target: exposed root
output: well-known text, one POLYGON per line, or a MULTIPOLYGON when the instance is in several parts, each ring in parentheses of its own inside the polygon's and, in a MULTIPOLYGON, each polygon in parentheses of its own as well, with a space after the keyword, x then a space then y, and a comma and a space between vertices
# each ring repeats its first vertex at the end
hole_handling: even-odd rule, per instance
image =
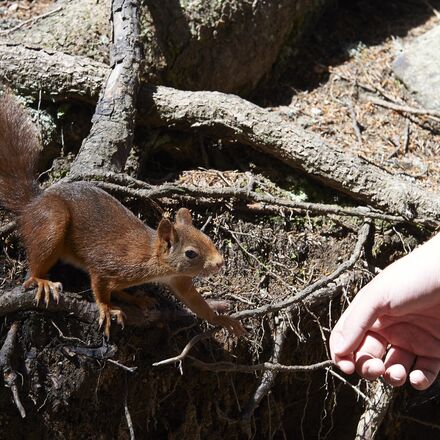
POLYGON ((0 351, 0 367, 3 371, 4 384, 11 389, 15 405, 19 411, 22 418, 26 418, 26 412, 22 404, 19 396, 17 384, 16 385, 17 373, 13 369, 11 365, 11 358, 15 348, 15 344, 19 327, 19 322, 13 322, 9 330, 4 343, 0 351))

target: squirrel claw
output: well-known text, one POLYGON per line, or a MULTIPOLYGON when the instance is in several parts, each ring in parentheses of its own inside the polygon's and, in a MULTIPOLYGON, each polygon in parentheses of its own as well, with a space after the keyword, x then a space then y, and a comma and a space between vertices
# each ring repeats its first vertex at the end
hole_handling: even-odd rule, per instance
POLYGON ((110 336, 110 330, 112 316, 116 318, 116 322, 124 329, 126 316, 124 312, 119 308, 115 306, 111 306, 107 304, 100 304, 99 309, 100 316, 98 321, 100 330, 104 325, 104 334, 108 340, 110 336))
POLYGON ((61 294, 63 289, 61 282, 53 282, 45 279, 41 279, 36 277, 31 277, 23 283, 23 288, 26 289, 34 285, 38 286, 37 287, 37 291, 35 295, 35 299, 37 307, 39 305, 43 295, 44 290, 44 300, 47 309, 49 304, 51 293, 53 298, 58 305, 61 294))
POLYGON ((229 333, 233 334, 237 337, 241 337, 247 333, 240 322, 236 319, 226 315, 217 315, 215 320, 212 324, 217 325, 224 327, 229 333))

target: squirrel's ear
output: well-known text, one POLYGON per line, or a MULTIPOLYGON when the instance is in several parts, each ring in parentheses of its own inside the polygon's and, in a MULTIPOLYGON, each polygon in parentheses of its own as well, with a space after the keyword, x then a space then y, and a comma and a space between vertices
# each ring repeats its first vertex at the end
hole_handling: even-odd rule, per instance
POLYGON ((165 241, 170 245, 175 244, 178 240, 178 238, 177 233, 172 223, 169 219, 165 218, 163 218, 160 222, 158 226, 157 231, 159 239, 165 241))
POLYGON ((192 223, 192 218, 191 214, 189 210, 185 208, 181 208, 177 211, 176 216, 176 223, 190 226, 194 223, 192 223))

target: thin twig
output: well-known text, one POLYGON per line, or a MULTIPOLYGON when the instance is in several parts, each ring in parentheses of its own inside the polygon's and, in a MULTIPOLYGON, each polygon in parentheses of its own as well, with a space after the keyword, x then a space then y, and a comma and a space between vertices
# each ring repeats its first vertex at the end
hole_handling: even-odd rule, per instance
POLYGON ((404 154, 408 153, 409 149, 410 130, 410 119, 406 119, 406 121, 403 139, 403 150, 404 154))
POLYGON ((122 369, 131 373, 134 373, 137 369, 139 367, 129 367, 113 359, 109 359, 111 358, 107 359, 107 362, 109 362, 122 369))
POLYGON ((60 337, 65 340, 79 342, 83 344, 83 345, 87 345, 86 342, 83 341, 79 338, 75 337, 65 336, 63 332, 61 330, 55 323, 52 319, 51 321, 52 325, 56 328, 58 332, 60 337))
POLYGON ((350 100, 348 104, 348 108, 351 118, 352 126, 356 136, 359 145, 362 145, 362 138, 361 129, 359 124, 357 120, 356 112, 352 101, 350 100))
POLYGON ((190 340, 179 355, 174 357, 163 360, 152 364, 152 366, 161 366, 173 363, 182 361, 188 354, 191 349, 199 342, 204 339, 211 337, 215 332, 219 331, 218 327, 210 330, 203 333, 197 335, 190 340))
POLYGON ((130 434, 130 440, 135 440, 135 434, 132 419, 129 411, 128 404, 128 399, 126 394, 124 402, 124 410, 126 419, 130 434))
POLYGON ((349 382, 342 376, 340 375, 331 368, 326 368, 327 371, 335 377, 339 379, 340 381, 354 390, 356 394, 362 398, 371 405, 371 402, 367 395, 362 392, 359 388, 353 385, 349 382))
POLYGON ((259 371, 285 372, 292 373, 317 371, 333 365, 333 361, 329 360, 309 365, 286 365, 275 363, 267 362, 259 364, 249 365, 235 364, 231 362, 217 362, 207 363, 195 358, 191 356, 186 356, 191 360, 193 365, 198 368, 203 370, 217 372, 233 372, 250 374, 259 371))
POLYGON ((390 102, 380 99, 376 97, 369 96, 365 98, 375 105, 387 108, 403 113, 407 113, 430 117, 432 119, 437 122, 440 122, 440 113, 439 111, 423 108, 417 108, 405 105, 401 105, 390 102))
POLYGON ((43 14, 36 16, 24 21, 12 28, 0 31, 0 35, 3 35, 8 34, 17 30, 28 24, 32 23, 32 24, 41 19, 49 16, 53 14, 58 12, 63 9, 63 6, 61 6, 57 8, 43 14))

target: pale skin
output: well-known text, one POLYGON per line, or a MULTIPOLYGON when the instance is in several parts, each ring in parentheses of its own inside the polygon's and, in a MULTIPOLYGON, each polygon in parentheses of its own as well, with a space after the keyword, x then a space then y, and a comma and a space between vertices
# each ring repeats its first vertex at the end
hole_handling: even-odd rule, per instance
POLYGON ((373 380, 381 376, 392 386, 401 386, 408 380, 417 391, 427 389, 435 380, 440 370, 440 233, 432 239, 409 254, 387 267, 358 293, 335 326, 330 337, 330 348, 332 359, 345 374, 352 374, 355 370, 361 376, 369 380, 373 380))

